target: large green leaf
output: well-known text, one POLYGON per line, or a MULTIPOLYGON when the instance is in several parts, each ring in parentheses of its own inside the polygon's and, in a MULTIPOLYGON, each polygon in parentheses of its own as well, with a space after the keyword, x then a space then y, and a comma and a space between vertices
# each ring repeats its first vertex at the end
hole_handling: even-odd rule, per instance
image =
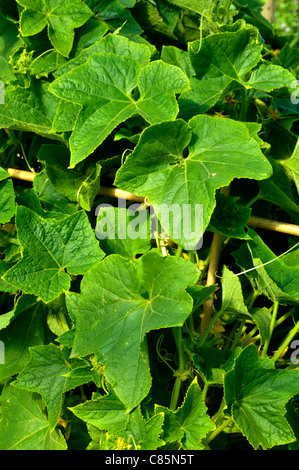
POLYGON ((200 115, 191 119, 188 124, 181 120, 154 125, 148 128, 142 133, 139 141, 133 152, 128 156, 123 166, 118 170, 115 181, 116 186, 120 188, 148 198, 149 203, 153 204, 159 219, 163 219, 163 211, 167 214, 167 210, 175 209, 175 216, 169 224, 169 236, 188 249, 196 247, 210 221, 212 213, 216 205, 215 194, 216 189, 227 185, 235 178, 245 178, 262 179, 270 176, 272 169, 270 164, 263 155, 256 140, 249 136, 247 125, 228 119, 221 119, 204 115, 200 115), (202 203, 202 222, 196 217, 197 209, 202 203), (185 157, 188 144, 188 156, 185 157), (186 208, 190 213, 183 212, 186 208))
POLYGON ((86 366, 85 362, 78 360, 70 359, 67 351, 61 349, 53 344, 42 346, 38 346, 30 348, 30 360, 14 384, 16 387, 41 394, 47 407, 49 424, 51 431, 54 429, 58 421, 61 410, 62 402, 65 392, 85 383, 92 381, 93 377, 91 370, 91 366, 85 370, 86 366), (75 377, 69 376, 70 372, 79 372, 75 377))
POLYGON ((202 441, 206 434, 214 429, 215 426, 206 413, 207 410, 201 390, 198 385, 197 379, 194 379, 187 391, 183 404, 174 412, 162 406, 156 406, 156 412, 163 412, 165 415, 164 431, 162 438, 167 442, 172 442, 176 441, 180 442, 180 447, 185 450, 199 450, 204 447, 202 441))
POLYGON ((21 15, 21 20, 20 25, 23 36, 31 36, 37 34, 47 26, 49 38, 55 48, 64 56, 68 56, 72 48, 74 39, 74 29, 81 26, 92 16, 92 12, 87 5, 80 0, 18 0, 18 3, 25 8, 21 15))
POLYGON ((69 61, 55 72, 55 79, 70 71, 74 68, 85 63, 91 55, 107 52, 105 53, 112 53, 121 56, 135 59, 143 67, 149 63, 151 55, 151 51, 148 45, 132 41, 123 36, 114 34, 108 34, 90 46, 82 50, 81 53, 69 61))
POLYGON ((291 86, 294 81, 294 76, 286 69, 280 66, 269 63, 262 63, 258 68, 254 69, 249 79, 246 83, 246 88, 254 88, 266 92, 270 92, 274 89, 279 88, 285 86, 291 89, 291 86))
POLYGON ((258 39, 258 30, 247 24, 236 31, 227 31, 209 35, 202 40, 197 40, 189 44, 188 50, 191 63, 196 75, 190 78, 190 90, 183 93, 179 100, 180 110, 180 116, 189 118, 199 113, 204 113, 216 103, 231 86, 237 83, 247 88, 253 88, 267 92, 286 86, 290 87, 295 77, 287 70, 279 66, 266 63, 257 64, 262 60, 262 45, 258 39), (252 69, 254 70, 250 76, 252 69))
POLYGON ((40 399, 36 399, 33 395, 26 391, 18 389, 12 386, 7 386, 0 397, 1 404, 0 437, 0 450, 65 450, 67 445, 59 429, 51 430, 40 399))
POLYGON ((91 228, 86 214, 82 211, 61 220, 43 219, 29 209, 23 206, 19 206, 17 211, 16 222, 20 242, 23 248, 23 256, 21 260, 4 274, 5 281, 21 289, 26 293, 31 293, 37 295, 45 302, 49 302, 57 297, 65 290, 69 289, 71 280, 70 275, 84 274, 105 255, 100 249, 91 228))
POLYGON ((110 52, 91 55, 85 63, 56 79, 50 86, 51 91, 59 97, 84 106, 79 115, 70 139, 71 159, 71 167, 73 167, 96 149, 113 130, 117 125, 137 113, 144 117, 151 124, 165 120, 170 120, 175 118, 178 112, 178 107, 175 95, 189 88, 189 81, 186 75, 177 67, 170 65, 158 60, 142 67, 139 62, 131 57, 120 56, 110 52), (139 97, 135 99, 131 92, 138 86, 139 97))
POLYGON ((0 80, 4 82, 8 82, 14 78, 13 67, 9 61, 11 56, 21 47, 22 41, 18 36, 18 31, 17 26, 12 22, 7 20, 1 16, 0 19, 0 80))
POLYGON ((30 359, 29 351, 29 347, 45 344, 49 340, 47 336, 48 331, 46 324, 46 307, 42 302, 38 302, 34 296, 22 295, 18 301, 11 315, 6 315, 6 327, 0 331, 0 339, 3 343, 5 348, 5 360, 4 364, 0 364, 0 380, 7 379, 21 371, 30 359))
POLYGON ((256 346, 250 345, 241 352, 236 360, 234 369, 225 375, 225 398, 227 406, 231 411, 234 420, 254 448, 271 448, 276 445, 281 445, 294 441, 295 437, 291 428, 284 416, 286 412, 285 404, 295 395, 299 392, 299 370, 277 370, 273 368, 264 368, 260 361, 256 346))
MULTIPOLYGON (((56 110, 59 100, 48 91, 49 83, 40 79, 39 81, 32 80, 30 87, 26 88, 18 87, 15 88, 9 87, 5 90, 5 104, 0 104, 0 128, 5 128, 10 127, 43 135, 51 134, 52 122, 55 116, 56 110)), ((57 136, 57 139, 63 139, 57 136)))
POLYGON ((102 430, 108 430, 109 436, 117 436, 125 440, 130 445, 133 441, 135 449, 142 450, 153 450, 165 443, 158 437, 162 432, 163 414, 159 413, 153 416, 149 420, 145 420, 141 414, 140 407, 136 407, 131 413, 127 413, 124 406, 112 391, 109 394, 84 403, 70 409, 76 416, 90 424, 97 427, 102 430))
POLYGON ((162 257, 156 252, 150 252, 143 255, 136 263, 117 255, 110 255, 92 269, 85 275, 81 285, 81 294, 76 317, 76 335, 71 356, 82 356, 95 353, 99 362, 105 366, 105 377, 112 385, 116 394, 128 409, 133 409, 147 394, 151 385, 151 380, 146 349, 145 336, 147 332, 156 329, 182 325, 192 309, 192 298, 184 291, 187 286, 195 283, 198 277, 197 268, 191 263, 182 259, 171 257, 162 257))

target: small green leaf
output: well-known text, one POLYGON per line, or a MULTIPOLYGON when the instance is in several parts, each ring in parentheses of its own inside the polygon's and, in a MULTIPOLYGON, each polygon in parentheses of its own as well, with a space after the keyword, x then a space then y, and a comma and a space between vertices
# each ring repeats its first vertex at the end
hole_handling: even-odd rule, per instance
POLYGON ((293 180, 295 183, 297 189, 298 195, 299 193, 299 139, 298 139, 294 150, 290 158, 285 160, 280 160, 279 163, 283 166, 287 173, 293 180))
POLYGON ((0 167, 0 224, 4 224, 10 221, 14 215, 16 210, 15 199, 14 187, 9 174, 5 170, 0 167))
POLYGON ((53 219, 43 219, 27 208, 20 206, 17 211, 16 222, 20 242, 23 248, 23 258, 18 263, 5 273, 3 280, 21 289, 26 293, 31 293, 37 295, 46 302, 53 300, 70 287, 70 274, 84 274, 105 255, 100 249, 88 221, 86 214, 82 211, 58 221, 53 219))
POLYGON ((222 292, 222 300, 221 311, 228 314, 233 315, 239 315, 247 317, 250 317, 248 310, 244 302, 241 283, 239 277, 235 276, 233 272, 229 270, 225 265, 223 268, 221 280, 222 292))
POLYGON ((283 257, 279 259, 253 230, 249 228, 248 235, 252 238, 247 243, 241 246, 233 255, 238 265, 245 270, 255 267, 256 268, 245 274, 254 282, 257 290, 262 294, 265 295, 272 301, 277 301, 283 305, 292 304, 297 304, 299 300, 299 269, 298 265, 294 266, 289 266, 283 262, 283 257))
POLYGON ((51 430, 49 424, 48 420, 43 410, 41 402, 28 392, 16 388, 11 385, 5 388, 0 398, 1 404, 0 437, 0 450, 66 450, 67 445, 62 435, 60 430, 51 430))
POLYGON ((80 0, 18 0, 18 3, 25 8, 21 15, 21 20, 20 25, 23 36, 31 36, 37 34, 47 26, 49 38, 55 48, 64 56, 68 57, 73 45, 74 37, 74 29, 81 26, 92 16, 92 12, 87 5, 80 0))
POLYGON ((207 409, 204 400, 203 395, 199 387, 196 379, 194 379, 188 389, 183 403, 180 408, 173 412, 162 406, 156 406, 156 412, 163 412, 165 416, 162 439, 168 442, 172 442, 177 441, 181 443, 181 448, 185 450, 199 450, 204 448, 202 441, 208 433, 213 430, 215 426, 206 413, 207 409))
POLYGON ((271 448, 276 445, 281 445, 294 441, 295 437, 291 428, 284 416, 286 412, 285 404, 298 393, 299 381, 299 370, 278 370, 263 367, 258 356, 257 348, 253 345, 249 345, 241 353, 236 360, 234 369, 225 375, 225 399, 228 407, 231 411, 234 420, 254 448, 271 448))
POLYGON ((239 205, 237 202, 237 198, 231 196, 227 196, 219 192, 216 192, 216 205, 209 224, 209 229, 227 237, 245 239, 249 238, 245 230, 250 216, 251 211, 248 207, 239 205))
POLYGON ((270 341, 271 335, 270 329, 271 321, 271 314, 269 310, 267 308, 263 307, 264 308, 259 308, 251 309, 250 311, 250 315, 251 313, 253 319, 257 325, 261 336, 261 344, 265 344, 266 341, 270 341))

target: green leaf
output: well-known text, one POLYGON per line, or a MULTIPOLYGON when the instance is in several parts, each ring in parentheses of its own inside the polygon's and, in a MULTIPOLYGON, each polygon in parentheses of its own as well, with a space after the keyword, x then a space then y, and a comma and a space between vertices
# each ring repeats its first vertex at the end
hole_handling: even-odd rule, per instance
POLYGON ((90 367, 87 375, 85 369, 83 375, 80 374, 74 377, 69 377, 68 374, 75 369, 81 370, 82 366, 87 366, 83 361, 69 359, 67 352, 52 344, 42 346, 38 346, 30 348, 30 360, 14 384, 16 387, 30 391, 40 393, 47 407, 49 424, 51 432, 55 427, 59 418, 61 410, 63 397, 65 392, 85 383, 92 381, 93 377, 90 367))
MULTIPOLYGON (((13 88, 8 87, 5 91, 5 104, 0 104, 0 128, 5 128, 10 127, 16 129, 48 136, 51 132, 52 122, 54 118, 59 100, 48 91, 49 84, 45 81, 41 80, 37 81, 32 80, 30 87, 26 88, 19 87, 13 88)), ((61 139, 57 135, 57 139, 61 139)))
POLYGON ((279 162, 284 168, 287 173, 292 179, 295 183, 297 189, 298 195, 299 193, 299 139, 298 139, 294 150, 290 158, 288 159, 283 160, 279 160, 279 162))
POLYGON ((223 32, 209 35, 201 41, 197 40, 189 44, 188 48, 190 60, 196 76, 190 78, 190 90, 183 93, 179 100, 180 112, 180 116, 188 119, 196 114, 205 112, 221 98, 232 82, 238 82, 242 84, 249 71, 258 64, 261 58, 262 45, 257 42, 258 30, 249 26, 235 31, 223 32))
POLYGON ((124 257, 133 259, 138 255, 145 253, 151 248, 150 231, 150 222, 147 210, 143 205, 137 204, 132 204, 129 208, 121 207, 116 208, 112 206, 99 206, 97 213, 97 222, 95 232, 97 237, 100 241, 100 246, 106 254, 118 254, 124 257))
POLYGON ((164 420, 164 431, 162 438, 167 442, 172 442, 177 441, 181 443, 181 448, 185 450, 199 450, 204 448, 202 441, 208 433, 213 430, 215 426, 206 413, 207 409, 205 405, 204 398, 196 379, 194 379, 188 389, 182 405, 175 412, 171 411, 164 407, 156 405, 156 412, 163 412, 165 417, 164 420))
POLYGON ((248 229, 248 235, 252 238, 246 244, 241 246, 233 255, 238 265, 245 270, 257 267, 246 274, 253 282, 260 293, 267 296, 272 302, 277 301, 283 305, 292 304, 297 304, 299 300, 299 269, 298 265, 294 266, 289 266, 283 262, 283 258, 278 258, 262 240, 253 229, 248 229))
POLYGON ((243 82, 246 87, 251 87, 265 92, 269 92, 277 88, 281 88, 285 86, 291 89, 291 85, 294 81, 294 75, 287 70, 280 66, 268 63, 262 63, 257 69, 253 70, 252 74, 247 82, 243 82))
POLYGON ((16 318, 23 312, 33 307, 35 312, 36 312, 37 303, 36 298, 35 296, 25 294, 20 297, 17 300, 14 306, 13 310, 10 311, 6 313, 2 313, 0 316, 0 330, 5 328, 10 324, 12 320, 16 318))
POLYGON ((133 442, 138 450, 155 450, 163 445, 164 441, 159 437, 162 433, 162 427, 164 420, 164 414, 160 413, 156 414, 147 420, 144 419, 141 413, 140 406, 136 408, 129 414, 128 423, 125 431, 121 431, 120 435, 125 439, 128 443, 132 441, 133 436, 133 442))
POLYGON ((240 316, 250 317, 248 310, 244 302, 241 283, 239 277, 235 276, 233 272, 229 270, 225 265, 222 271, 221 283, 222 291, 222 300, 221 311, 230 315, 242 315, 240 316))
POLYGON ((48 420, 42 408, 40 401, 27 391, 17 389, 11 385, 5 388, 0 398, 1 403, 0 438, 0 450, 65 450, 67 445, 59 429, 51 431, 48 420))
POLYGON ((4 364, 0 364, 0 380, 6 379, 20 372, 24 367, 30 358, 28 348, 32 346, 44 344, 48 341, 46 323, 46 309, 42 302, 32 301, 32 296, 23 295, 18 301, 14 311, 14 315, 10 320, 10 324, 4 329, 0 331, 0 340, 4 343, 5 351, 5 360, 4 364))
POLYGON ((81 207, 87 211, 91 211, 92 205, 100 187, 100 180, 101 164, 94 164, 84 173, 77 170, 73 170, 67 169, 70 157, 68 149, 64 146, 59 146, 52 144, 43 144, 40 149, 38 156, 38 160, 45 163, 45 170, 53 187, 60 193, 66 196, 70 201, 77 202, 81 207))
POLYGON ((170 237, 187 249, 194 249, 200 240, 209 223, 216 204, 215 195, 216 189, 227 185, 235 178, 245 178, 262 179, 271 176, 271 166, 262 153, 256 140, 249 136, 247 125, 228 119, 221 119, 205 115, 200 115, 193 118, 187 123, 179 119, 173 122, 166 122, 146 128, 133 152, 128 156, 123 166, 118 170, 115 181, 117 187, 148 198, 148 202, 154 206, 154 209, 163 227, 163 217, 166 222, 165 231, 169 233, 170 237), (171 208, 176 209, 168 228, 166 217, 171 208), (202 204, 202 224, 198 211, 202 204), (184 156, 189 143, 188 156, 184 156), (185 213, 186 207, 189 212, 185 213))
POLYGON ((9 82, 9 81, 14 79, 14 73, 12 64, 9 62, 12 55, 19 49, 22 44, 22 40, 18 36, 18 30, 17 26, 12 22, 7 20, 1 16, 0 19, 0 66, 1 64, 0 73, 0 80, 5 83, 9 82))
POLYGON ((235 359, 241 353, 241 348, 237 347, 233 352, 226 350, 221 350, 214 347, 205 346, 196 348, 196 353, 192 357, 193 362, 196 367, 203 376, 206 382, 210 384, 214 384, 223 385, 224 381, 224 374, 233 368, 235 359))
POLYGON ((298 392, 299 380, 299 370, 279 370, 263 367, 258 356, 258 351, 254 345, 248 345, 241 353, 236 360, 234 369, 225 375, 225 397, 226 403, 231 412, 235 422, 254 448, 271 448, 276 445, 282 445, 293 441, 295 437, 291 428, 284 416, 286 411, 285 404, 298 392))
POLYGON ((4 224, 10 221, 14 215, 16 210, 15 200, 14 187, 11 179, 9 174, 4 169, 0 167, 0 224, 4 224))
POLYGON ((92 16, 92 12, 87 5, 80 0, 18 0, 18 3, 25 8, 21 15, 20 25, 23 36, 31 36, 37 34, 47 26, 49 39, 55 48, 64 56, 68 57, 73 45, 74 37, 74 29, 81 26, 92 16))
POLYGON ((171 46, 167 46, 163 45, 161 53, 161 58, 164 62, 180 67, 189 78, 194 75, 194 71, 191 63, 190 58, 187 52, 177 47, 171 46))
POLYGON ((81 51, 79 55, 70 60, 63 66, 59 68, 54 75, 57 78, 78 66, 84 64, 92 55, 102 53, 112 53, 122 57, 126 57, 134 59, 143 67, 149 63, 151 55, 151 51, 149 46, 145 44, 141 44, 137 42, 130 40, 126 37, 114 34, 108 34, 89 47, 81 51))
POLYGON ((174 95, 187 89, 189 85, 188 79, 180 69, 158 60, 143 67, 135 59, 110 53, 103 53, 90 56, 85 64, 79 66, 55 80, 50 87, 51 91, 59 97, 84 106, 79 115, 70 139, 71 159, 71 168, 89 155, 101 144, 117 125, 138 113, 150 123, 154 123, 175 118, 178 112, 178 106, 174 95), (137 86, 139 91, 139 98, 135 101, 132 92, 137 86))
POLYGON ((21 289, 26 293, 31 293, 36 295, 46 302, 56 299, 64 290, 69 290, 71 280, 70 275, 84 274, 105 255, 100 249, 88 221, 86 214, 82 211, 58 221, 53 219, 43 219, 27 208, 20 206, 17 211, 16 222, 19 240, 23 248, 23 258, 4 275, 5 281, 21 289))
POLYGON ((50 181, 45 171, 40 172, 34 177, 33 186, 44 209, 48 213, 54 213, 56 218, 63 218, 69 215, 76 213, 78 210, 78 204, 73 203, 66 197, 57 191, 50 182, 50 181))
POLYGON ((249 238, 246 231, 245 231, 251 212, 250 208, 238 204, 237 199, 231 196, 227 196, 219 192, 216 192, 216 205, 209 224, 209 229, 227 237, 245 239, 249 238))
POLYGON ((81 292, 76 321, 76 334, 72 353, 73 357, 95 353, 99 362, 105 366, 105 376, 119 398, 129 411, 138 404, 148 393, 151 383, 145 340, 146 333, 156 329, 182 325, 192 309, 192 298, 184 291, 187 286, 195 283, 198 277, 198 271, 193 264, 182 259, 171 257, 161 257, 157 252, 150 252, 145 254, 135 263, 118 255, 111 255, 106 258, 85 275, 81 284, 81 292))
POLYGON ((267 308, 263 307, 264 308, 259 308, 251 309, 250 311, 250 315, 251 313, 253 319, 257 325, 261 336, 261 344, 265 344, 266 341, 270 341, 271 335, 270 327, 271 323, 271 314, 269 310, 267 308))
POLYGON ((86 422, 95 426, 103 430, 108 430, 110 434, 118 435, 120 431, 125 429, 128 419, 128 414, 123 403, 119 400, 113 391, 108 394, 85 402, 69 409, 79 418, 86 422))
MULTIPOLYGON (((259 189, 258 198, 265 200, 281 208, 287 212, 292 218, 298 217, 299 209, 299 205, 295 202, 293 197, 289 179, 284 170, 279 164, 276 160, 269 158, 271 164, 273 169, 273 175, 269 179, 259 182, 259 189)), ((290 164, 292 165, 292 160, 290 160, 290 164)), ((285 167, 287 170, 287 163, 285 167)))
POLYGON ((124 406, 112 391, 109 394, 86 402, 70 409, 76 416, 101 430, 108 430, 109 436, 116 436, 126 442, 129 447, 134 443, 134 448, 140 450, 154 450, 165 443, 158 437, 162 433, 163 415, 162 413, 152 416, 147 422, 141 414, 140 407, 136 407, 131 413, 127 413, 124 406))
POLYGON ((55 50, 51 50, 43 53, 35 59, 32 62, 30 66, 31 72, 34 75, 41 75, 46 76, 50 73, 55 71, 56 69, 65 64, 66 60, 64 57, 55 50))
POLYGON ((190 10, 198 14, 202 15, 207 12, 212 10, 215 4, 215 0, 169 0, 169 3, 173 4, 181 8, 190 10))

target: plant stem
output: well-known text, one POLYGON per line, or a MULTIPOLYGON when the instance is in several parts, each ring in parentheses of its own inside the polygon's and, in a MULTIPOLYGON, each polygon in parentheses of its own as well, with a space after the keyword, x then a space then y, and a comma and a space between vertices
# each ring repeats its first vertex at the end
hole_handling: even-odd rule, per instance
POLYGON ((266 339, 265 342, 261 356, 264 357, 266 356, 269 345, 273 331, 275 326, 277 314, 278 313, 279 303, 278 301, 275 301, 273 306, 273 310, 272 314, 271 319, 269 330, 269 335, 266 339))
POLYGON ((175 256, 178 257, 180 257, 182 253, 183 249, 179 244, 176 250, 175 256))
POLYGON ((222 311, 220 309, 220 311, 216 313, 207 326, 198 344, 199 347, 202 347, 204 344, 209 334, 212 327, 215 323, 220 317, 222 315, 222 311))
POLYGON ((246 322, 246 319, 243 319, 240 323, 239 328, 237 334, 236 334, 232 344, 230 348, 231 352, 232 350, 233 352, 237 345, 243 330, 243 328, 246 322))
POLYGON ((232 417, 230 417, 222 422, 211 434, 205 442, 205 445, 208 445, 221 431, 233 421, 232 417))
POLYGON ((171 400, 169 408, 170 410, 175 411, 177 407, 179 396, 182 379, 181 375, 184 371, 185 362, 184 361, 184 356, 182 336, 182 327, 176 327, 172 328, 173 334, 175 341, 178 353, 179 361, 179 367, 176 373, 176 377, 172 393, 171 400))
MULTIPOLYGON (((212 242, 210 262, 208 272, 206 285, 209 286, 216 284, 216 273, 218 269, 219 262, 223 239, 223 236, 217 233, 214 233, 212 242)), ((201 336, 203 336, 211 320, 213 307, 213 303, 214 299, 212 298, 208 300, 204 303, 202 316, 201 321, 200 332, 201 336)))
POLYGON ((299 330, 299 323, 298 321, 295 325, 283 341, 271 359, 271 361, 276 362, 276 361, 280 356, 299 330))

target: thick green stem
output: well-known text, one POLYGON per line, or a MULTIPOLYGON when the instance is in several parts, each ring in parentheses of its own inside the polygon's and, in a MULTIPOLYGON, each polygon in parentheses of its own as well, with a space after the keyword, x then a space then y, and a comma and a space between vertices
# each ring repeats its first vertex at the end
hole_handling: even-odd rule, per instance
POLYGON ((266 338, 265 342, 261 356, 264 357, 266 356, 271 338, 275 326, 278 310, 279 306, 279 302, 277 301, 275 301, 273 306, 273 310, 272 314, 271 319, 269 330, 269 334, 268 338, 266 338))
POLYGON ((209 334, 211 329, 217 320, 221 317, 222 313, 222 311, 220 311, 216 313, 207 326, 202 336, 198 345, 200 347, 202 347, 204 344, 209 334))
POLYGON ((281 344, 278 349, 275 353, 271 359, 271 361, 276 362, 281 355, 294 337, 297 333, 299 330, 299 322, 296 323, 296 324, 289 333, 281 344))
POLYGON ((241 335, 243 331, 243 328, 246 322, 246 319, 243 319, 240 323, 238 331, 235 336, 232 344, 230 348, 231 351, 234 351, 237 345, 241 335))
POLYGON ((233 419, 230 417, 222 422, 210 435, 204 443, 205 443, 205 447, 206 446, 226 427, 232 423, 233 419))
POLYGON ((169 408, 170 410, 175 411, 177 407, 182 379, 182 375, 184 371, 185 364, 184 357, 183 345, 182 336, 182 328, 178 327, 172 329, 177 349, 178 353, 179 361, 179 367, 176 373, 176 377, 172 393, 171 400, 169 408))

